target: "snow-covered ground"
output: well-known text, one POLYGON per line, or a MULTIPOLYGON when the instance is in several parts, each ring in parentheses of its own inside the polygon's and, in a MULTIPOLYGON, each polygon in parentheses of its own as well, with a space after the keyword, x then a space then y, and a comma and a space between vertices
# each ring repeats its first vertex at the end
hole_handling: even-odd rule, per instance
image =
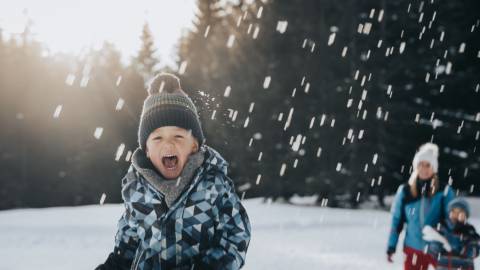
MULTIPOLYGON (((388 212, 377 210, 349 210, 279 204, 263 204, 260 199, 251 199, 244 202, 252 223, 252 238, 244 269, 401 269, 403 256, 397 252, 394 264, 387 264, 385 257, 385 253, 389 222, 388 212)), ((41 269, 83 269, 92 269, 104 260, 112 249, 116 223, 122 211, 122 205, 96 205, 76 207, 60 207, 41 209, 28 209, 0 211, 0 270, 41 269)), ((472 200, 473 216, 471 220, 480 230, 480 199, 472 200)), ((475 267, 480 268, 479 259, 475 267)))

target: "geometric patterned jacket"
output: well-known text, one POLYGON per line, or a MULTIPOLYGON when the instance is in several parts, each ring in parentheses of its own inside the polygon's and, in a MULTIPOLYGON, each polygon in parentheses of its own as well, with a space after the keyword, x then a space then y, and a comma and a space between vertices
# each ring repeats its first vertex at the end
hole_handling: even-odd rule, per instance
POLYGON ((206 149, 204 162, 195 172, 191 182, 173 204, 167 210, 162 193, 157 190, 131 165, 122 182, 122 196, 126 209, 118 223, 118 229, 115 239, 115 252, 111 254, 120 258, 123 265, 116 267, 122 269, 145 270, 156 269, 239 269, 244 265, 246 254, 250 240, 251 227, 248 216, 235 191, 233 182, 227 175, 228 163, 221 157, 219 153, 206 145, 202 145, 206 149))
POLYGON ((427 252, 437 259, 437 265, 435 269, 444 270, 454 269, 457 270, 474 270, 474 259, 479 256, 480 248, 480 236, 476 233, 475 229, 471 224, 467 223, 460 226, 457 224, 452 223, 450 219, 448 219, 440 225, 437 229, 442 236, 444 236, 449 243, 452 249, 449 253, 444 249, 442 244, 436 241, 429 242, 427 252))

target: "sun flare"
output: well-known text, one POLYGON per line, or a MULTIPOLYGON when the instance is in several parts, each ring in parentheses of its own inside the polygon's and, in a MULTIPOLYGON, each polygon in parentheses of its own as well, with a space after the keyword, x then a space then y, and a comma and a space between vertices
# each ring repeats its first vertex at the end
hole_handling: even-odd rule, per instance
POLYGON ((7 37, 13 35, 21 33, 29 21, 31 21, 31 30, 35 39, 41 42, 53 53, 58 52, 79 53, 82 49, 92 47, 97 48, 101 46, 104 41, 112 42, 121 52, 123 56, 129 58, 137 52, 140 46, 140 41, 139 37, 144 23, 148 22, 154 37, 158 55, 163 61, 170 63, 174 61, 171 56, 175 45, 182 32, 190 26, 193 18, 195 4, 194 0, 162 0, 116 1, 112 0, 102 1, 89 0, 75 1, 51 0, 40 1, 30 0, 19 0, 2 6, 0 10, 0 28, 7 37))

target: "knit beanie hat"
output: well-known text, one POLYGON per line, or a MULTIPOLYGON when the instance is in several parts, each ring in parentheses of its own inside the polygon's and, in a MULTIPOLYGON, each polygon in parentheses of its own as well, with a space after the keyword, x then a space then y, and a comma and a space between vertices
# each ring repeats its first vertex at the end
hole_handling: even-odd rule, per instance
POLYGON ((147 90, 149 95, 144 102, 138 132, 138 142, 141 149, 146 151, 146 142, 151 132, 158 128, 165 126, 176 126, 191 131, 193 136, 198 140, 199 146, 203 144, 205 140, 197 110, 191 99, 188 96, 181 88, 179 78, 172 74, 166 73, 160 73, 153 78, 147 90))
POLYGON ((470 208, 468 203, 465 199, 461 198, 454 198, 448 205, 448 209, 449 213, 454 208, 459 208, 465 211, 467 217, 471 216, 470 215, 470 208))
POLYGON ((432 143, 426 143, 426 144, 421 145, 418 151, 415 155, 412 164, 415 169, 416 169, 421 161, 425 161, 429 163, 432 167, 434 173, 438 173, 438 160, 439 150, 437 145, 432 143))

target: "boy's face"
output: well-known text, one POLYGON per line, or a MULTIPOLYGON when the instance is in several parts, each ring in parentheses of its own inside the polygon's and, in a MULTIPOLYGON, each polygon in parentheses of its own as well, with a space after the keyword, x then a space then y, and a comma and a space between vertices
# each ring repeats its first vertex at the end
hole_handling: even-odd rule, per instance
POLYGON ((422 180, 432 179, 434 173, 433 170, 433 169, 430 163, 425 161, 420 161, 422 162, 419 162, 417 170, 418 170, 418 177, 422 180))
POLYGON ((180 175, 187 160, 190 154, 198 151, 199 146, 197 140, 192 136, 191 132, 179 127, 173 126, 167 126, 158 128, 151 133, 148 138, 146 144, 147 149, 146 152, 147 156, 151 161, 155 167, 165 178, 170 180, 176 178, 180 175))
POLYGON ((449 216, 450 218, 453 223, 465 223, 467 219, 466 213, 463 209, 459 208, 454 208, 450 211, 449 216))

